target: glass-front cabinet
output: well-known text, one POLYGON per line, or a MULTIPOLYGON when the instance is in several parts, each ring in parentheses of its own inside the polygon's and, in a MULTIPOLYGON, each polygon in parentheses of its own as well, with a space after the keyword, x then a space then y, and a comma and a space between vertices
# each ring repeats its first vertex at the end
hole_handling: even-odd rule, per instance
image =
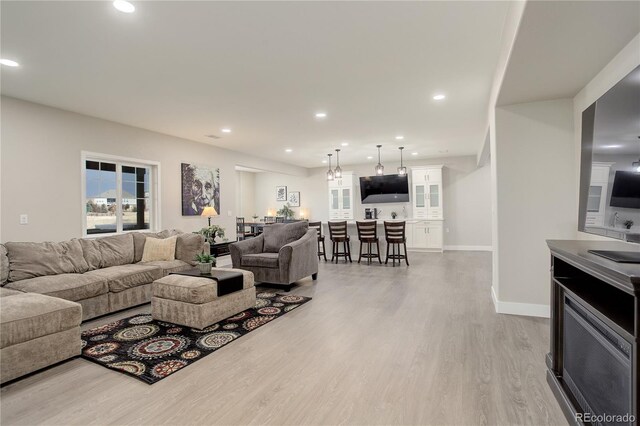
POLYGON ((412 193, 414 217, 418 219, 443 219, 442 194, 442 166, 426 166, 413 168, 411 173, 413 194, 412 193))
POLYGON ((329 192, 329 220, 354 220, 353 198, 354 174, 351 172, 343 172, 341 178, 328 182, 329 192))

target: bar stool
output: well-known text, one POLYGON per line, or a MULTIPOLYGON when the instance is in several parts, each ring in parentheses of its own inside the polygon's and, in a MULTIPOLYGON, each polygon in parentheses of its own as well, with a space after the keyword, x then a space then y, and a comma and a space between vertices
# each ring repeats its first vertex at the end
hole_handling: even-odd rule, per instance
POLYGON ((387 243, 386 258, 385 263, 386 265, 391 257, 393 266, 395 266, 395 262, 397 259, 401 265, 401 259, 404 259, 408 267, 409 265, 407 256, 406 239, 406 232, 405 234, 406 225, 406 221, 398 221, 390 222, 384 221, 385 237, 387 243), (401 246, 404 246, 404 255, 401 251, 401 246))
POLYGON ((309 222, 309 228, 315 228, 317 231, 317 235, 318 255, 319 259, 324 256, 324 260, 327 261, 325 243, 325 237, 322 233, 322 222, 309 222))
POLYGON ((335 258, 337 263, 340 257, 344 257, 346 261, 352 262, 350 250, 350 239, 347 230, 347 221, 333 222, 328 222, 331 242, 332 241, 332 262, 335 258), (339 244, 343 243, 343 251, 339 251, 339 244))
POLYGON ((358 236, 360 242, 360 246, 358 264, 363 257, 367 259, 367 263, 370 264, 372 258, 377 258, 381 264, 379 240, 377 234, 377 221, 356 221, 358 236), (372 246, 375 242, 377 249, 376 253, 372 253, 372 246), (367 244, 367 252, 363 253, 363 244, 367 244))

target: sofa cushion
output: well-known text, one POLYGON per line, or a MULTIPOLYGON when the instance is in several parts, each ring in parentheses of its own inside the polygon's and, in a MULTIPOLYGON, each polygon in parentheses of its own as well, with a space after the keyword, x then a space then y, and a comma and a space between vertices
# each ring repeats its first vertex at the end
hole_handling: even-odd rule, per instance
POLYGON ((176 244, 177 236, 167 238, 163 239, 149 238, 144 247, 142 262, 159 261, 169 261, 175 259, 176 244))
POLYGON ((70 273, 82 273, 87 271, 89 267, 84 257, 80 240, 74 239, 58 243, 48 242, 39 243, 29 242, 10 242, 4 243, 8 254, 9 266, 9 281, 18 281, 43 276, 70 273))
POLYGON ((90 270, 134 263, 134 253, 133 236, 129 233, 125 234, 93 239, 81 239, 83 253, 90 270))
POLYGON ((250 267, 273 268, 279 268, 278 259, 278 253, 260 253, 258 254, 251 254, 243 255, 241 261, 242 266, 250 267))
POLYGON ((7 297, 16 295, 20 294, 24 294, 24 293, 18 290, 11 289, 2 287, 1 289, 0 287, 0 298, 3 297, 7 297))
POLYGON ((176 235, 182 234, 182 231, 174 229, 170 230, 164 230, 160 232, 155 233, 147 232, 132 232, 131 234, 134 240, 134 263, 141 262, 147 237, 152 238, 157 238, 162 239, 170 237, 176 235))
POLYGON ((308 222, 303 221, 285 224, 271 224, 264 227, 263 236, 264 234, 264 252, 277 253, 285 245, 298 240, 304 236, 308 229, 308 222))
POLYGON ((0 244, 0 286, 3 286, 8 281, 9 271, 9 261, 6 248, 3 244, 0 244))
POLYGON ((175 258, 195 266, 197 262, 195 259, 196 255, 202 253, 205 240, 204 236, 200 234, 188 233, 184 233, 177 236, 176 251, 175 258))
POLYGON ((162 277, 163 273, 162 269, 158 266, 138 264, 132 264, 128 265, 114 266, 87 272, 86 275, 101 277, 107 281, 108 291, 115 293, 120 292, 127 289, 150 283, 162 277))
MULTIPOLYGON (((82 309, 79 304, 58 298, 32 293, 25 293, 0 299, 0 348, 5 348, 13 345, 74 328, 80 325, 82 318, 82 309)), ((42 348, 43 352, 48 348, 42 348)))
POLYGON ((138 263, 139 265, 154 266, 161 268, 165 276, 171 273, 183 271, 193 269, 193 266, 187 263, 177 259, 176 260, 166 261, 160 261, 144 262, 138 263))
POLYGON ((107 282, 103 277, 86 274, 63 274, 39 277, 9 283, 4 287, 30 293, 37 293, 72 301, 78 301, 108 293, 107 282))

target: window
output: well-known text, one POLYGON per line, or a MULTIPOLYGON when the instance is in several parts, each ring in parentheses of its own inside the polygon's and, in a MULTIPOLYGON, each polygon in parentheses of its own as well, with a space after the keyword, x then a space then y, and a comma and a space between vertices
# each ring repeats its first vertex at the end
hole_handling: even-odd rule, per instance
POLYGON ((158 170, 158 163, 138 160, 123 159, 110 156, 95 154, 83 154, 82 166, 83 180, 83 203, 84 235, 115 233, 137 230, 156 229, 159 225, 157 218, 158 170))

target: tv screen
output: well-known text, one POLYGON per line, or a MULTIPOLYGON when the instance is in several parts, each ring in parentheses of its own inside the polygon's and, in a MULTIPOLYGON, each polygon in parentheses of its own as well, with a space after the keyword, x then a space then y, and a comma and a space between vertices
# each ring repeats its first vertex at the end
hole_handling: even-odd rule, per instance
POLYGON ((361 200, 363 204, 392 203, 408 202, 409 198, 408 179, 406 175, 399 175, 394 175, 360 177, 361 200))
POLYGON ((616 207, 640 209, 640 173, 635 172, 623 171, 618 170, 615 174, 610 203, 611 206, 616 207))

